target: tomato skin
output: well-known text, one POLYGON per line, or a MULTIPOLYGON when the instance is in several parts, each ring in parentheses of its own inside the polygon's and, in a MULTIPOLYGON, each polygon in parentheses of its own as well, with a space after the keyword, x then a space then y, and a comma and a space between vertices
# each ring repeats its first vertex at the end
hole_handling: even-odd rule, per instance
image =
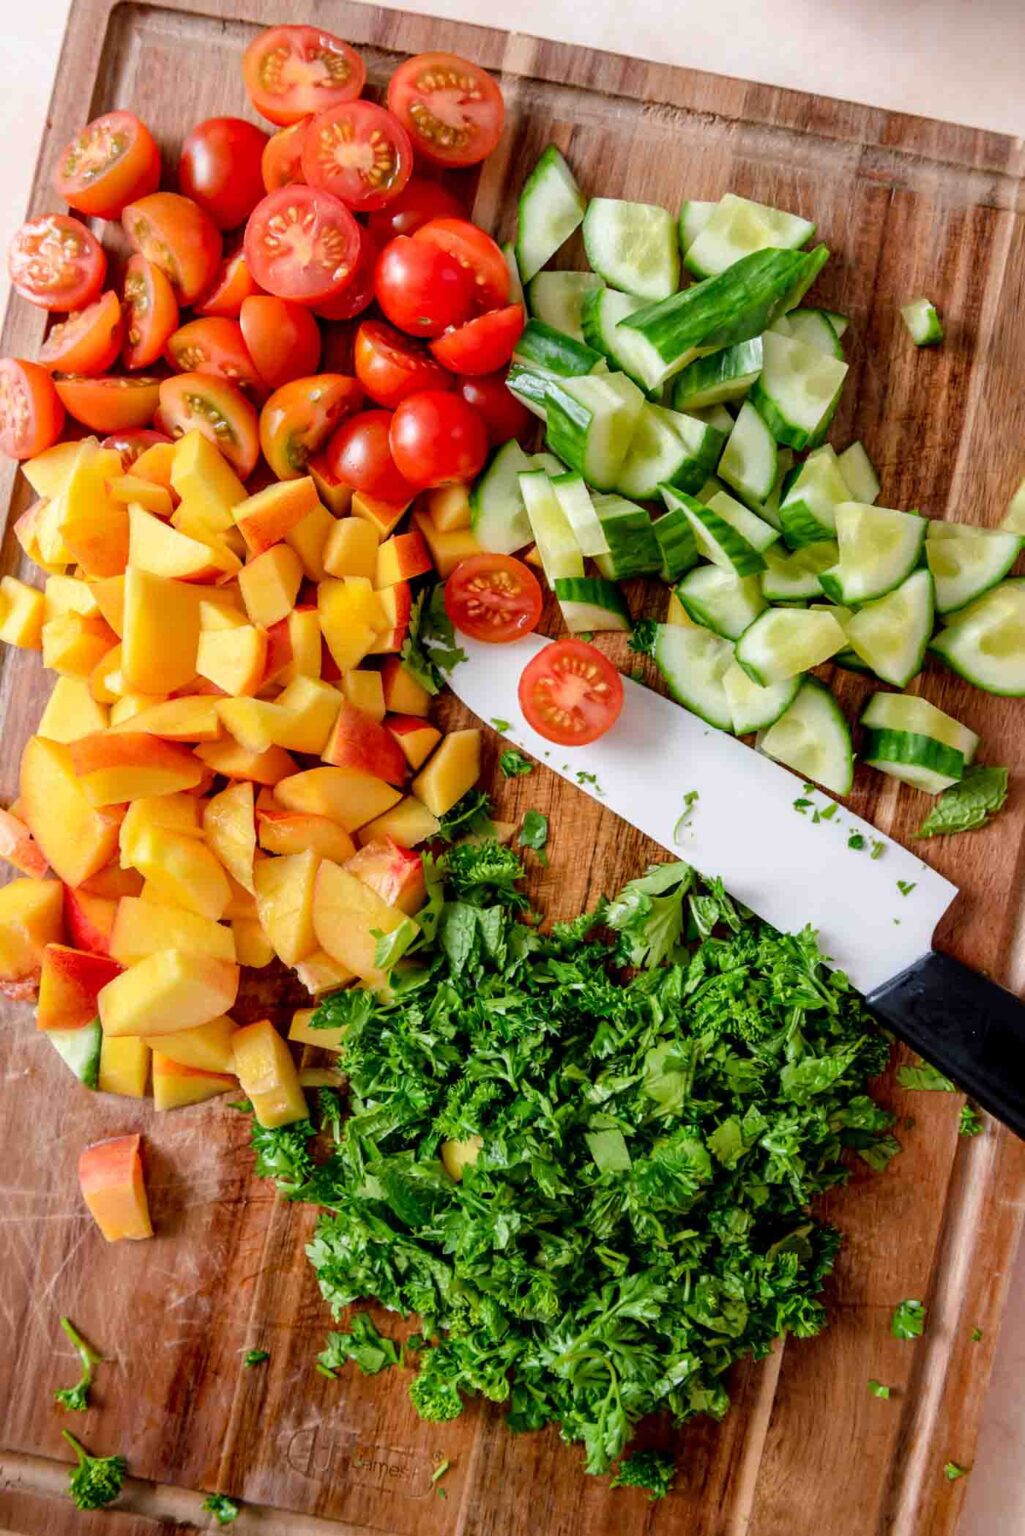
POLYGON ((65 410, 49 374, 35 362, 4 357, 0 362, 0 452, 19 460, 27 459, 53 445, 60 436, 65 418, 65 410))
POLYGON ((414 238, 399 236, 388 242, 378 260, 374 283, 376 297, 387 318, 400 329, 408 333, 431 337, 441 334, 448 327, 462 324, 472 313, 474 298, 473 282, 467 270, 452 256, 435 245, 418 245, 414 238))
POLYGON ((231 254, 224 257, 211 286, 200 300, 193 305, 197 314, 239 318, 243 300, 262 292, 249 273, 243 250, 239 248, 231 254))
POLYGON ((576 638, 566 638, 545 646, 526 666, 520 680, 518 692, 520 706, 529 725, 546 739, 563 746, 584 745, 599 738, 616 722, 623 704, 623 686, 620 674, 597 647, 576 638))
POLYGON ((414 172, 404 188, 383 208, 370 214, 369 228, 381 245, 397 235, 411 235, 429 220, 440 217, 464 218, 466 213, 464 206, 455 195, 439 182, 419 175, 414 172))
POLYGON ((172 439, 164 433, 145 428, 132 431, 118 432, 103 439, 101 447, 117 451, 121 457, 123 470, 127 472, 137 459, 152 446, 171 443, 172 439))
POLYGON ((360 100, 338 105, 315 117, 306 129, 301 152, 302 173, 307 184, 326 188, 353 210, 368 212, 385 206, 404 189, 413 169, 413 151, 408 134, 392 113, 374 103, 360 100))
POLYGON ((56 377, 54 381, 57 392, 69 415, 94 431, 104 435, 137 428, 148 427, 154 418, 158 403, 159 379, 139 376, 130 378, 108 375, 95 378, 67 375, 56 377))
POLYGON ((305 306, 270 295, 255 295, 244 300, 239 315, 242 335, 256 370, 266 387, 273 391, 292 380, 315 373, 321 356, 321 334, 315 318, 305 306))
POLYGON ((141 255, 135 254, 128 261, 124 282, 124 307, 126 320, 124 350, 124 365, 130 370, 151 366, 162 354, 167 340, 178 325, 178 304, 169 280, 163 271, 141 255))
POLYGON ((506 386, 504 369, 496 374, 460 378, 455 385, 466 402, 474 408, 484 421, 490 444, 495 447, 513 438, 521 439, 533 425, 534 417, 506 386))
POLYGON ((453 166, 473 165, 484 159, 498 143, 504 120, 504 100, 494 79, 477 65, 457 55, 437 52, 414 56, 401 64, 392 76, 387 89, 387 105, 403 123, 411 137, 417 154, 436 163, 453 166))
POLYGON ((160 383, 158 425, 174 439, 196 428, 217 447, 242 480, 247 479, 255 467, 259 454, 259 434, 255 408, 236 385, 225 379, 194 371, 179 374, 160 383))
POLYGON ((410 394, 426 389, 444 389, 453 382, 446 372, 427 352, 391 326, 377 321, 364 321, 357 330, 354 346, 354 366, 356 375, 369 397, 383 407, 394 408, 410 394))
POLYGON ((415 233, 414 240, 432 244, 450 253, 473 277, 478 309, 485 311, 505 306, 509 303, 510 280, 508 267, 501 249, 493 239, 467 219, 438 218, 428 221, 415 233))
POLYGON ((191 304, 209 288, 218 271, 223 247, 221 233, 209 215, 189 198, 177 193, 157 192, 129 204, 123 210, 122 223, 132 248, 164 271, 180 303, 191 304))
POLYGON ((492 553, 481 553, 462 561, 445 583, 444 598, 446 611, 455 628, 472 638, 491 643, 508 643, 535 629, 542 611, 543 595, 537 578, 525 563, 511 556, 492 553))
POLYGON ((88 307, 69 316, 67 320, 53 327, 41 347, 38 361, 44 368, 82 374, 100 374, 110 368, 120 353, 124 328, 120 301, 114 290, 108 290, 101 298, 88 307))
POLYGON ((14 290, 34 304, 47 310, 71 311, 84 308, 99 296, 107 270, 106 254, 88 228, 77 219, 65 215, 49 214, 27 221, 16 231, 8 250, 8 272, 14 290))
POLYGON ((332 193, 295 183, 268 194, 253 211, 246 228, 244 247, 247 264, 255 281, 270 294, 310 305, 324 302, 338 294, 353 276, 360 252, 360 231, 352 214, 332 193))
POLYGON ((235 117, 219 117, 205 120, 192 129, 184 141, 179 162, 179 185, 182 192, 206 211, 220 230, 230 230, 242 224, 265 193, 260 161, 270 137, 248 121, 235 117))
POLYGON ((390 449, 389 434, 392 418, 392 412, 374 409, 362 412, 340 427, 329 442, 325 456, 329 470, 337 479, 358 491, 396 503, 405 503, 412 499, 415 490, 396 468, 390 449))
POLYGON ((306 128, 313 119, 306 117, 279 129, 270 137, 264 149, 261 162, 261 174, 265 192, 269 193, 283 186, 303 182, 302 151, 306 128))
POLYGON ((287 125, 361 95, 367 73, 362 58, 349 44, 323 29, 300 25, 283 25, 265 29, 249 44, 243 57, 243 74, 247 92, 256 111, 276 125, 287 125))
POLYGON ((433 340, 429 346, 436 359, 451 371, 467 375, 484 375, 492 373, 508 364, 524 327, 525 317, 523 305, 518 303, 481 315, 433 340))
POLYGON ((54 180, 55 190, 70 206, 87 215, 111 219, 119 218, 126 204, 155 192, 160 182, 161 161, 158 147, 145 123, 128 111, 112 111, 90 122, 65 149, 60 158, 54 180))
POLYGON ((314 313, 320 317, 329 321, 342 322, 352 319, 370 306, 375 296, 374 282, 378 255, 378 245, 368 229, 359 225, 360 250, 351 277, 337 295, 315 306, 314 313))
POLYGON ((317 374, 291 380, 273 393, 264 406, 260 416, 259 429, 260 443, 265 459, 279 479, 297 478, 305 474, 309 458, 317 454, 330 435, 346 417, 359 410, 362 403, 362 390, 355 378, 339 374, 317 374))
POLYGON ((427 390, 409 396, 395 409, 389 439, 393 459, 400 474, 418 488, 430 488, 473 479, 482 468, 487 455, 488 439, 483 421, 461 396, 449 391, 427 390))
POLYGON ((247 349, 239 321, 224 317, 202 317, 188 322, 176 330, 167 341, 166 358, 178 372, 196 372, 227 379, 236 385, 246 394, 262 396, 265 392, 263 382, 247 349))

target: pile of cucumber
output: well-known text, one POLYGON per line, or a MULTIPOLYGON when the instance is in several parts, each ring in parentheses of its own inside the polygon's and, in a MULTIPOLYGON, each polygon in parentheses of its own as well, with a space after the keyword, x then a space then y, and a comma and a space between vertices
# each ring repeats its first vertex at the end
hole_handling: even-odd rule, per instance
MULTIPOLYGON (((533 544, 571 632, 630 629, 631 614, 618 583, 636 576, 658 576, 672 588, 668 621, 658 626, 653 655, 673 697, 718 729, 755 736, 758 748, 837 794, 851 789, 854 759, 850 727, 832 694, 808 673, 828 660, 904 690, 930 652, 977 687, 1004 695, 1025 696, 1025 581, 1009 577, 1025 536, 1025 490, 1016 497, 1000 530, 930 520, 915 512, 877 506, 880 482, 860 442, 837 452, 826 440, 845 380, 844 316, 802 302, 829 255, 807 219, 728 193, 717 202, 686 202, 678 219, 657 206, 583 195, 562 155, 552 145, 529 176, 519 204, 518 238, 505 252, 516 289, 524 291, 529 315, 508 376, 509 389, 545 423, 546 452, 528 454, 513 440, 498 448, 472 491, 473 527, 482 548, 509 554, 533 544), (580 226, 590 271, 545 270, 545 264, 580 226)), ((979 745, 974 733, 915 695, 877 692, 863 711, 866 762, 933 795, 959 780, 979 745)))

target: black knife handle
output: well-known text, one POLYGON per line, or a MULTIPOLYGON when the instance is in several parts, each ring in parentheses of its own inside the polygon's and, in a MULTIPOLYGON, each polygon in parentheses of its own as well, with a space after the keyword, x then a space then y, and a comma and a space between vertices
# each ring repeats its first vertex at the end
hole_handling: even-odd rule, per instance
POLYGON ((868 996, 868 1005, 884 1024, 939 1069, 982 1106, 1025 1140, 1025 1005, 1015 995, 949 957, 934 951, 868 996))

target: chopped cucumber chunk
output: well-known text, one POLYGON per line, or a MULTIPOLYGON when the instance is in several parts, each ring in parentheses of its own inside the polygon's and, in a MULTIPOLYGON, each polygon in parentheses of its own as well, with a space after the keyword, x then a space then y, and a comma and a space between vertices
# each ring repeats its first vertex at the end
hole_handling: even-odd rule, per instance
POLYGON ((699 558, 696 543, 691 525, 682 508, 676 506, 654 520, 652 527, 661 552, 662 560, 659 574, 666 582, 673 582, 697 564, 699 558))
POLYGON ((849 317, 830 310, 824 310, 823 312, 829 320, 833 327, 838 339, 842 339, 849 326, 850 322, 849 317))
POLYGON ((944 334, 940 316, 932 302, 927 297, 919 297, 902 306, 900 312, 905 325, 916 346, 926 346, 939 344, 943 340, 944 334))
POLYGON ((584 217, 586 201, 562 154, 554 145, 548 145, 526 181, 519 201, 516 258, 521 282, 529 282, 580 224, 584 217))
POLYGON ((758 744, 761 750, 810 781, 821 785, 834 794, 847 795, 853 785, 854 757, 850 728, 835 698, 822 684, 813 679, 804 679, 789 709, 760 738, 758 744))
POLYGON ((594 497, 593 504, 608 545, 607 552, 596 557, 596 562, 603 576, 610 580, 624 580, 634 576, 652 574, 660 570, 662 559, 660 546, 648 511, 635 503, 616 495, 599 495, 594 497))
POLYGON ((914 696, 876 693, 860 716, 865 732, 865 760, 887 774, 933 795, 959 781, 978 747, 978 737, 957 721, 923 699, 914 696))
POLYGON ((546 421, 546 403, 549 383, 559 377, 548 370, 539 368, 533 365, 518 364, 514 362, 509 368, 506 378, 506 386, 529 411, 543 421, 546 421))
POLYGON ((849 501, 840 504, 835 511, 836 534, 839 551, 838 563, 821 576, 823 590, 835 601, 846 604, 862 604, 882 595, 900 585, 917 565, 921 557, 927 528, 927 521, 917 514, 849 501))
POLYGON ((672 383, 672 402, 676 409, 689 411, 743 398, 759 376, 762 365, 762 338, 758 336, 697 358, 678 373, 672 383))
POLYGON ((100 1022, 98 1018, 79 1028, 47 1030, 43 1033, 77 1079, 87 1088, 94 1089, 98 1088, 102 1035, 100 1022))
POLYGON ((902 584, 886 595, 864 605, 843 625, 849 642, 862 661, 881 679, 901 688, 905 687, 921 669, 932 632, 934 619, 933 579, 927 569, 913 572, 902 584))
POLYGON ((699 279, 719 274, 747 255, 766 249, 797 249, 815 235, 815 224, 801 217, 728 193, 718 203, 695 238, 685 249, 685 266, 699 279))
MULTIPOLYGON (((787 328, 783 332, 832 357, 843 360, 844 354, 838 335, 826 311, 813 308, 795 308, 786 315, 787 328)), ((773 328, 782 328, 777 320, 773 328)))
POLYGON ((735 660, 723 675, 723 685, 730 706, 734 732, 737 736, 765 730, 776 722, 793 702, 801 684, 800 676, 764 688, 753 682, 735 660))
POLYGON ((871 505, 877 500, 880 490, 880 482, 866 451, 860 441, 855 441, 837 457, 837 464, 850 493, 849 499, 871 505))
POLYGON ((806 459, 790 482, 780 502, 780 517, 785 541, 791 548, 796 549, 835 539, 835 510, 838 504, 851 500, 851 493, 832 448, 826 445, 806 459))
POLYGON ((798 601, 821 597, 823 593, 819 578, 822 572, 834 564, 838 554, 838 546, 831 542, 821 542, 789 552, 777 545, 764 551, 766 568, 761 577, 763 596, 771 603, 798 601))
POLYGON ((644 377, 658 367, 658 359, 646 341, 619 323, 640 307, 645 301, 602 285, 585 296, 581 311, 581 323, 585 340, 612 364, 643 385, 644 377))
POLYGON ((581 474, 590 486, 607 491, 615 487, 645 401, 642 392, 624 374, 610 373, 569 379, 553 379, 546 384, 545 401, 548 446, 567 465, 581 474))
POLYGON ((656 205, 596 197, 590 203, 583 221, 583 236, 588 262, 609 286, 649 300, 665 299, 676 291, 679 279, 679 253, 673 220, 666 210, 656 205))
POLYGON ((1012 497, 1000 526, 1002 530, 1025 535, 1025 480, 1024 478, 1012 497))
POLYGON ((765 418, 777 439, 799 451, 815 445, 822 438, 832 419, 848 369, 845 362, 827 355, 795 337, 784 336, 770 330, 763 336, 763 368, 751 391, 750 398, 765 418))
POLYGON ((475 538, 483 549, 508 555, 532 542, 532 534, 519 483, 519 474, 533 470, 544 470, 556 474, 563 468, 553 456, 545 453, 527 455, 515 439, 511 439, 496 450, 470 492, 471 525, 475 538))
POLYGON ((519 484, 530 527, 546 577, 551 585, 560 577, 584 577, 583 557, 569 522, 545 470, 532 470, 520 473, 519 484))
POLYGON ((681 508, 690 523, 699 553, 721 568, 738 576, 755 575, 766 567, 762 551, 778 538, 778 532, 722 490, 716 490, 706 504, 664 483, 659 490, 668 508, 681 508))
POLYGON ((766 607, 757 576, 739 577, 714 565, 703 565, 687 573, 674 587, 676 596, 692 620, 726 639, 737 640, 766 607))
POLYGON ((741 407, 718 465, 717 473, 747 504, 756 506, 768 499, 775 483, 778 459, 776 442, 767 424, 752 404, 746 401, 741 407))
POLYGON ((602 286, 601 278, 595 273, 580 271, 542 271, 532 278, 526 289, 528 307, 532 317, 579 342, 584 341, 581 323, 581 310, 584 298, 589 291, 602 286))
POLYGON ((683 203, 679 216, 678 229, 680 248, 684 255, 707 224, 717 205, 716 201, 698 200, 690 200, 683 203))
POLYGON ((513 242, 505 242, 501 247, 509 275, 509 293, 508 300, 510 304, 524 301, 524 293, 513 242))
POLYGON ((585 482, 578 473, 552 474, 551 482, 552 488, 569 523, 581 552, 586 557, 595 557, 608 552, 608 543, 585 482))
POLYGON ((1007 574, 1022 549, 1022 535, 1006 531, 984 529, 960 524, 929 522, 925 548, 927 562, 935 583, 937 610, 946 615, 964 607, 998 584, 1007 574))
POLYGON ((1009 580, 1000 584, 968 606, 932 642, 930 649, 953 670, 980 689, 991 693, 1013 697, 1025 696, 1025 581, 1009 580))
POLYGON ((565 377, 588 375, 602 364, 602 355, 591 347, 535 319, 531 319, 524 327, 513 354, 514 361, 532 368, 538 368, 565 377))
MULTIPOLYGON (((715 404, 689 410, 683 413, 689 415, 695 419, 715 427, 722 433, 724 441, 732 430, 734 418, 726 407, 722 404, 715 404)), ((674 403, 674 409, 683 410, 680 406, 674 403)))
POLYGON ((658 626, 653 652, 654 659, 672 697, 709 724, 725 731, 733 731, 732 713, 723 682, 724 675, 732 664, 733 650, 731 643, 703 628, 664 624, 658 626))
POLYGON ((571 633, 587 633, 595 631, 629 631, 633 625, 629 609, 617 585, 602 578, 570 578, 562 577, 555 580, 554 589, 566 624, 571 633))
POLYGON ((657 498, 659 485, 665 482, 690 492, 697 491, 714 468, 722 448, 723 439, 720 431, 689 416, 646 402, 642 407, 626 457, 619 473, 617 488, 625 495, 648 500, 657 498))
POLYGON ((794 453, 788 446, 777 447, 777 472, 768 498, 756 508, 760 516, 773 527, 782 532, 783 526, 780 511, 780 505, 785 486, 789 484, 794 460, 794 453))
POLYGON ((811 669, 827 660, 847 644, 843 629, 830 612, 824 609, 768 608, 741 636, 736 649, 736 659, 753 681, 763 686, 769 686, 811 669))

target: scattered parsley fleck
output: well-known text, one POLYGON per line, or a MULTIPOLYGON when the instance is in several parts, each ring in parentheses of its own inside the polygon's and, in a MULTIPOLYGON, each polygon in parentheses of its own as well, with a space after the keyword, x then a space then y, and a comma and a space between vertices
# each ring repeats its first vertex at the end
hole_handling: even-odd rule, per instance
POLYGON ((973 1105, 966 1103, 961 1108, 959 1120, 959 1135, 967 1137, 973 1137, 981 1133, 983 1129, 983 1123, 980 1115, 973 1105))
POLYGON ((78 1509, 85 1510, 104 1508, 113 1502, 121 1493, 128 1466, 122 1456, 93 1457, 69 1430, 63 1429, 62 1435, 74 1449, 79 1462, 69 1473, 69 1494, 78 1509))
POLYGON ((883 856, 885 849, 885 843, 877 839, 870 839, 870 859, 876 860, 883 856))
POLYGON ((534 850, 542 864, 547 866, 548 860, 545 848, 548 839, 549 827, 548 817, 537 810, 529 809, 524 816, 518 839, 519 845, 534 850))
POLYGON ((980 1328, 976 1327, 972 1329, 971 1340, 974 1344, 980 1342, 983 1338, 983 1332, 980 1328))
POLYGON ((660 1500, 670 1492, 675 1474, 675 1460, 671 1453, 664 1451, 653 1450, 634 1452, 621 1461, 610 1484, 612 1488, 632 1486, 647 1490, 651 1503, 660 1500))
POLYGON ((930 1091, 957 1092, 955 1084, 944 1074, 927 1062, 919 1059, 916 1063, 899 1066, 897 1070, 897 1079, 901 1086, 912 1091, 930 1091))
POLYGON ((440 820, 439 829, 436 835, 439 839, 449 843, 466 836, 491 836, 495 832, 491 818, 492 806, 491 801, 485 790, 471 789, 440 820))
POLYGON ((510 748, 503 751, 499 757, 499 767, 505 779, 530 775, 533 771, 533 763, 521 752, 515 748, 510 748))
POLYGON ((805 797, 798 797, 793 802, 793 807, 800 815, 805 815, 807 810, 813 803, 811 800, 805 797))
POLYGON ((900 1302, 895 1309, 891 1321, 891 1333, 896 1339, 909 1340, 921 1336, 924 1328, 926 1309, 923 1303, 916 1299, 907 1299, 900 1302))
POLYGON ((897 887, 902 896, 906 897, 911 894, 916 887, 917 882, 909 882, 898 879, 897 887))
POLYGON ((243 1357, 242 1363, 245 1368, 253 1368, 267 1361, 270 1357, 269 1351, 257 1349, 247 1351, 243 1357))
POLYGON ((868 1387, 873 1396, 883 1399, 889 1399, 891 1395, 891 1387, 871 1378, 870 1378, 868 1382, 868 1387))
POLYGON ((511 723, 500 718, 492 717, 490 723, 495 730, 500 734, 504 734, 511 729, 511 723))
POLYGON ((593 632, 584 631, 575 635, 576 638, 587 643, 593 642, 593 632))
POLYGON ((678 846, 682 841, 682 834, 689 824, 694 808, 700 797, 699 792, 695 790, 686 791, 683 797, 683 810, 673 829, 673 842, 678 846))
POLYGON ((830 821, 837 814, 839 807, 836 802, 830 802, 827 806, 821 809, 818 813, 818 819, 822 821, 830 821))
POLYGON ((450 1460, 446 1458, 441 1461, 434 1470, 431 1475, 431 1481, 435 1488, 437 1495, 442 1498, 447 1498, 447 1492, 444 1488, 440 1486, 440 1481, 444 1475, 448 1472, 451 1466, 450 1460))
POLYGON ((645 674, 643 668, 639 667, 634 667, 629 674, 630 679, 636 683, 641 684, 645 682, 645 674))
POLYGON ((951 1460, 946 1462, 943 1469, 944 1476, 949 1482, 953 1482, 966 1475, 970 1469, 951 1460))
POLYGON ((57 1389, 54 1394, 55 1403, 70 1411, 83 1412, 89 1408, 89 1391, 92 1383, 93 1367, 103 1362, 102 1358, 82 1337, 67 1316, 61 1316, 60 1325, 78 1353, 81 1364, 81 1373, 79 1381, 72 1387, 57 1389))
POLYGON ((429 593, 425 590, 418 595, 412 606, 408 633, 401 650, 400 659, 407 671, 432 695, 439 693, 447 675, 458 663, 467 660, 466 653, 457 643, 454 628, 444 607, 444 585, 438 582, 429 593))
POLYGON ((849 836, 847 845, 849 849, 860 851, 864 849, 866 845, 866 841, 863 835, 857 831, 853 831, 849 836))
POLYGON ((659 626, 655 620, 648 618, 638 620, 634 624, 628 642, 629 649, 638 655, 653 656, 659 626))
POLYGON ((595 788, 596 792, 601 793, 599 782, 596 774, 583 770, 578 770, 575 775, 576 781, 580 786, 589 785, 595 788))
POLYGON ((1007 799, 1009 771, 1006 767, 973 765, 966 769, 962 779, 941 794, 917 833, 919 839, 982 828, 1002 809, 1007 799))
POLYGON ((219 1526, 226 1526, 232 1524, 237 1518, 240 1512, 240 1505, 225 1494, 212 1493, 205 1498, 202 1505, 203 1510, 213 1515, 219 1526))

